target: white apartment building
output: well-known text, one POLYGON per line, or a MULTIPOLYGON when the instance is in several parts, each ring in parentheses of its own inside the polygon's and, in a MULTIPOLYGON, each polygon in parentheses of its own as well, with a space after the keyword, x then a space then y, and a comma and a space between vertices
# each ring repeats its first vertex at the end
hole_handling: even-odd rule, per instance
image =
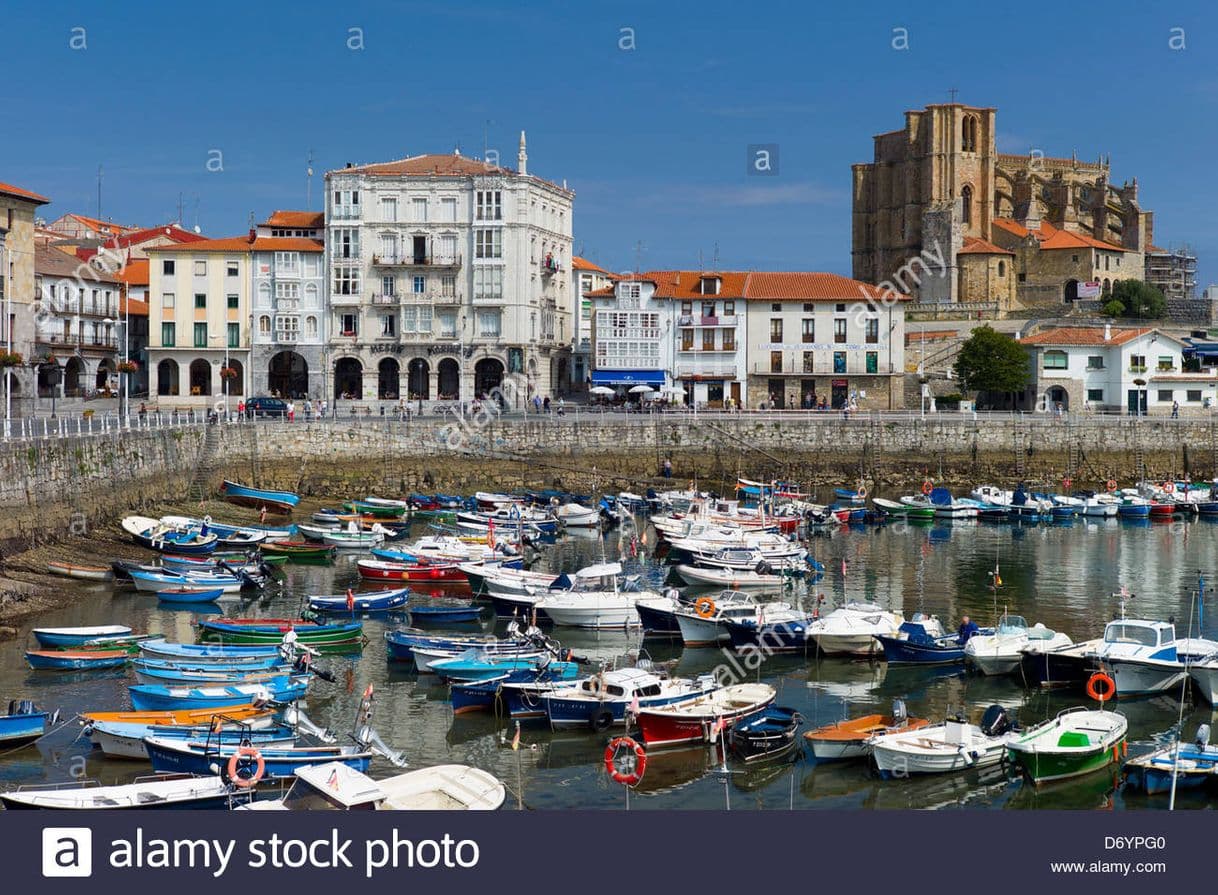
POLYGON ((592 386, 613 388, 624 396, 632 387, 647 386, 657 392, 673 387, 673 302, 658 293, 659 283, 647 273, 623 278, 613 285, 592 293, 593 303, 592 349, 593 355, 592 386))
POLYGON ((252 394, 320 400, 327 392, 328 365, 325 358, 327 314, 325 306, 324 214, 320 212, 278 210, 256 228, 252 252, 252 316, 250 354, 252 394))
POLYGON ((569 380, 572 332, 571 280, 573 191, 528 173, 525 134, 520 134, 517 171, 458 154, 416 156, 386 163, 351 166, 326 173, 326 265, 329 276, 328 344, 331 397, 368 403, 379 401, 466 401, 493 393, 508 376, 517 386, 512 396, 518 405, 534 395, 549 396, 569 380))

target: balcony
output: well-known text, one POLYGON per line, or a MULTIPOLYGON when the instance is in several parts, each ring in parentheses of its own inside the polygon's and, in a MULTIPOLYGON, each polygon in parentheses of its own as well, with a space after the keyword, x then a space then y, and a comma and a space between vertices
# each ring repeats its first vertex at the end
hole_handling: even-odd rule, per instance
POLYGON ((551 257, 546 257, 540 262, 541 272, 543 276, 551 276, 562 271, 562 266, 556 260, 551 257))
POLYGON ((894 369, 885 370, 882 364, 873 371, 868 371, 863 364, 848 364, 844 367, 835 367, 833 363, 815 362, 809 368, 799 361, 792 363, 784 363, 780 369, 774 369, 767 363, 754 363, 749 370, 749 375, 783 377, 787 376, 798 377, 861 376, 884 376, 893 375, 899 372, 894 369))
POLYGON ((275 330, 274 335, 275 341, 279 343, 294 344, 298 341, 299 334, 299 330, 275 330))
POLYGON ((737 375, 737 367, 733 364, 700 363, 702 364, 678 364, 676 370, 676 378, 682 379, 689 378, 722 378, 735 379, 737 375))
POLYGON ((363 297, 359 294, 332 294, 330 296, 330 304, 334 306, 355 306, 363 303, 363 297))
POLYGON ((472 300, 472 304, 477 305, 502 305, 505 300, 502 293, 491 295, 481 295, 474 293, 472 300))
POLYGON ((344 205, 331 205, 331 219, 336 220, 358 220, 361 216, 361 206, 357 204, 348 204, 344 205))
POLYGON ((415 254, 395 255, 373 254, 372 259, 373 266, 388 268, 429 268, 433 269, 452 268, 459 268, 461 264, 461 255, 421 255, 415 254))
POLYGON ((371 303, 375 305, 396 305, 400 300, 399 296, 393 293, 380 293, 371 295, 371 303))
POLYGON ((1130 364, 1128 372, 1132 373, 1143 374, 1147 372, 1147 366, 1144 364, 1130 364))
POLYGON ((427 290, 423 292, 408 292, 398 298, 404 304, 458 305, 463 303, 463 294, 457 291, 436 288, 427 290))

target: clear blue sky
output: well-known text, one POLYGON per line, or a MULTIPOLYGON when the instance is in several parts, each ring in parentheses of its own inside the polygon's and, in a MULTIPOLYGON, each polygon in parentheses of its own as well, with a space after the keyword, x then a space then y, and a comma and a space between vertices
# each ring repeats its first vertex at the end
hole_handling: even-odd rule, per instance
POLYGON ((306 156, 315 152, 313 206, 320 207, 321 171, 356 163, 454 149, 480 156, 484 140, 514 167, 518 132, 527 129, 531 173, 567 182, 576 191, 575 248, 614 269, 710 266, 717 245, 720 267, 850 271, 850 163, 871 159, 871 135, 900 127, 904 110, 943 100, 954 86, 961 101, 998 107, 999 150, 1112 158, 1114 180, 1138 177, 1143 206, 1156 212, 1156 243, 1193 245, 1201 256, 1201 284, 1218 279, 1218 220, 1213 183, 1218 130, 1218 15, 1205 4, 1128 3, 985 6, 976 2, 878 3, 613 2, 445 3, 381 2, 172 4, 159 3, 7 5, 0 17, 0 178, 53 197, 48 214, 96 210, 96 166, 104 165, 103 215, 125 223, 156 224, 176 217, 179 192, 185 197, 184 222, 216 236, 243 232, 250 214, 304 206, 306 156), (779 144, 779 175, 767 178, 745 176, 748 144, 779 144), (892 49, 893 28, 908 28, 909 50, 892 49), (76 26, 86 28, 87 50, 68 48, 76 26), (223 173, 205 170, 210 150, 223 152, 223 173), (352 27, 363 28, 364 50, 346 48, 352 27), (634 29, 635 50, 619 50, 624 28, 634 29), (1172 28, 1184 28, 1184 50, 1171 50, 1172 28))

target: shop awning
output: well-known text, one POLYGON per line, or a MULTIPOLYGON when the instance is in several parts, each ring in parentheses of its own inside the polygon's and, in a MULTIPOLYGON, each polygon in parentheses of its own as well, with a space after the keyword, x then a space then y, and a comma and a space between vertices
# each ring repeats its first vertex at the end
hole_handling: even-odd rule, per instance
POLYGON ((592 385, 616 386, 621 385, 635 385, 642 384, 656 386, 663 386, 665 382, 665 373, 661 370, 598 370, 592 372, 592 385))

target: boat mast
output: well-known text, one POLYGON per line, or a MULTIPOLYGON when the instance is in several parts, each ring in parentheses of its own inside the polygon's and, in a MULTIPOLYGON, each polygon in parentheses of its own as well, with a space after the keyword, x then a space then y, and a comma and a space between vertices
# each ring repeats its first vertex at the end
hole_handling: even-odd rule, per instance
MULTIPOLYGON (((1169 803, 1169 810, 1174 810, 1177 790, 1179 764, 1183 727, 1183 720, 1184 704, 1187 697, 1191 676, 1188 670, 1189 663, 1187 657, 1184 664, 1186 671, 1182 680, 1178 711, 1178 719, 1176 727, 1175 746, 1173 751, 1172 774, 1172 782, 1169 803)), ((1198 571, 1198 589, 1193 593, 1189 612, 1188 637, 1191 639, 1194 609, 1199 608, 1203 595, 1204 579, 1198 571)))

